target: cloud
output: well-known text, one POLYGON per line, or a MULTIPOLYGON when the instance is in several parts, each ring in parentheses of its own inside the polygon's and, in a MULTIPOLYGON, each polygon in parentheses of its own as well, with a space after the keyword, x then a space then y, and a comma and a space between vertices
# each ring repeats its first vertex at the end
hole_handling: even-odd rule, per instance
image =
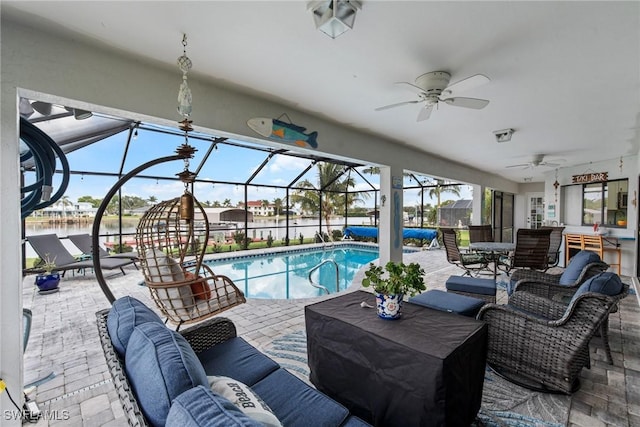
POLYGON ((295 171, 296 175, 303 170, 308 167, 310 163, 309 159, 305 159, 283 155, 276 155, 273 160, 269 162, 268 167, 269 172, 276 173, 283 171, 295 171))

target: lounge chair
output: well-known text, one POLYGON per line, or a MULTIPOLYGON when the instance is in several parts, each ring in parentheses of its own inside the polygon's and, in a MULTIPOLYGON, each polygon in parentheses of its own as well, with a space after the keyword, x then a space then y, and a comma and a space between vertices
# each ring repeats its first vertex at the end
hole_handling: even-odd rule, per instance
MULTIPOLYGON (((82 234, 68 235, 69 240, 77 247, 86 255, 92 255, 93 249, 92 251, 93 245, 92 237, 87 233, 82 234)), ((120 258, 121 259, 126 259, 133 260, 134 262, 139 260, 137 252, 127 252, 111 254, 106 250, 99 245, 99 252, 101 259, 107 258, 114 259, 120 258)))
MULTIPOLYGON (((92 260, 84 260, 78 261, 64 246, 56 234, 44 234, 40 235, 27 236, 27 240, 41 259, 48 260, 55 263, 55 267, 52 271, 61 271, 63 276, 67 270, 83 270, 87 268, 93 268, 94 265, 92 260)), ((109 270, 116 269, 120 269, 123 274, 126 274, 123 267, 132 264, 134 261, 130 259, 118 259, 106 258, 101 260, 101 268, 109 270)))

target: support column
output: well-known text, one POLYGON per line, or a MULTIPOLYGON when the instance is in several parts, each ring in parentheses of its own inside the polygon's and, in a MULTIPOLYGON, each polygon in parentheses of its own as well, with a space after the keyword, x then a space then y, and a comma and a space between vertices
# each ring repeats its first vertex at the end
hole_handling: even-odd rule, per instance
POLYGON ((380 167, 380 217, 378 238, 380 258, 380 265, 384 265, 389 261, 402 261, 403 247, 403 168, 395 166, 380 167))
POLYGON ((485 205, 484 196, 485 188, 484 186, 476 185, 472 185, 473 191, 472 211, 471 224, 474 225, 482 225, 482 215, 484 211, 485 205))
MULTIPOLYGON (((19 152, 18 97, 16 87, 9 81, 5 81, 3 68, 1 122, 0 133, 2 140, 2 153, 0 157, 0 187, 3 196, 0 200, 0 224, 2 224, 2 243, 0 247, 0 271, 2 271, 2 281, 0 288, 0 374, 17 405, 22 408, 23 398, 23 344, 22 340, 23 322, 22 314, 23 302, 22 298, 23 280, 21 268, 22 262, 21 240, 22 226, 21 222, 19 152)), ((0 427, 18 427, 22 424, 19 416, 11 416, 17 411, 8 397, 8 393, 5 391, 0 394, 0 427)))

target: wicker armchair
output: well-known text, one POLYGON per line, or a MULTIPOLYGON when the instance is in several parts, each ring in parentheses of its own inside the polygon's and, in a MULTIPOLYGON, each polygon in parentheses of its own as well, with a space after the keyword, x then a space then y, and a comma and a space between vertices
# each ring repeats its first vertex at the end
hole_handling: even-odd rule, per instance
POLYGON ((578 378, 583 366, 590 366, 589 351, 589 342, 614 305, 627 294, 628 285, 621 284, 622 291, 612 297, 596 292, 581 293, 567 305, 525 292, 518 291, 512 295, 507 305, 486 304, 480 311, 477 318, 487 322, 489 331, 487 361, 492 368, 511 381, 523 386, 548 392, 558 392, 570 394, 579 388, 578 378))

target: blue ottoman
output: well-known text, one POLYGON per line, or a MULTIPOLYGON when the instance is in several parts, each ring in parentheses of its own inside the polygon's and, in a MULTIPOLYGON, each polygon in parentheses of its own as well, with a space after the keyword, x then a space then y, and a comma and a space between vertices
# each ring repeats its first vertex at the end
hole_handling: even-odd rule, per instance
POLYGON ((462 295, 469 296, 476 298, 480 298, 488 302, 495 303, 496 299, 496 283, 494 279, 487 279, 464 276, 450 276, 446 283, 447 292, 451 292, 462 295))
POLYGON ((451 312, 470 317, 475 317, 482 306, 486 303, 484 300, 466 296, 459 295, 454 293, 449 293, 439 290, 431 290, 410 298, 407 302, 420 305, 437 310, 451 312))

